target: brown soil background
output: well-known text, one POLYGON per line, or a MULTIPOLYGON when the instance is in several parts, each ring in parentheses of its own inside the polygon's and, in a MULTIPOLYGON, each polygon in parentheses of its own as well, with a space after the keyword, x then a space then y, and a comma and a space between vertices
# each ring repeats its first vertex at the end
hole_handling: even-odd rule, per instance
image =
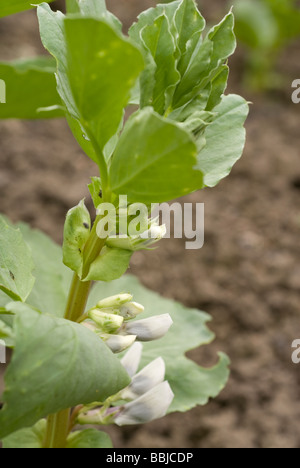
MULTIPOLYGON (((217 337, 213 344, 191 353, 192 357, 202 365, 214 365, 218 350, 226 352, 232 361, 230 382, 219 397, 204 407, 199 407, 185 414, 173 414, 160 421, 140 427, 110 430, 116 447, 181 448, 300 448, 300 367, 291 363, 291 342, 300 336, 299 292, 300 288, 299 238, 300 230, 300 181, 299 148, 300 107, 291 103, 291 81, 300 77, 299 42, 293 44, 280 61, 278 68, 286 73, 281 92, 267 95, 254 95, 240 88, 240 71, 243 55, 240 50, 231 64, 233 69, 229 91, 240 92, 253 103, 247 124, 248 138, 244 155, 229 177, 216 188, 203 191, 188 197, 188 201, 204 202, 206 211, 205 247, 198 251, 186 251, 182 240, 165 240, 155 252, 135 254, 130 269, 148 287, 168 297, 209 312, 213 318, 211 326, 217 337)), ((95 167, 82 153, 63 121, 13 121, 0 121, 0 211, 15 221, 25 221, 49 234, 54 240, 61 242, 65 212, 87 194, 86 186, 91 176, 96 174, 95 167)), ((28 12, 0 21, 0 60, 42 53, 34 12, 28 12)), ((155 3, 149 0, 108 0, 108 4, 128 27, 141 10, 155 3)), ((203 1, 202 11, 207 17, 219 20, 226 9, 224 0, 203 1)))

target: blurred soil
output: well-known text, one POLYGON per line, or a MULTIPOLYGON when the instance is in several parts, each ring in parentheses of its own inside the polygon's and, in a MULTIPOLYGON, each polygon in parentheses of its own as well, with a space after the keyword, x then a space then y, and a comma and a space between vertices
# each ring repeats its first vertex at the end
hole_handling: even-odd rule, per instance
MULTIPOLYGON (((204 366, 215 364, 218 350, 226 352, 232 361, 230 382, 220 396, 205 407, 199 407, 185 414, 173 414, 160 421, 140 427, 110 430, 117 447, 280 448, 300 448, 300 367, 291 362, 291 342, 300 336, 300 170, 299 159, 300 107, 291 103, 291 81, 300 77, 299 53, 300 43, 292 45, 278 65, 287 74, 282 91, 265 96, 252 94, 240 89, 239 80, 243 54, 241 50, 232 62, 231 91, 241 92, 253 103, 247 124, 248 138, 244 155, 229 177, 213 189, 206 189, 183 201, 205 202, 205 246, 200 251, 186 251, 182 240, 165 240, 155 252, 137 253, 132 260, 131 272, 137 275, 146 286, 166 296, 209 312, 213 318, 211 326, 217 337, 213 344, 191 353, 191 357, 204 366)), ((95 166, 82 153, 63 121, 0 121, 0 211, 15 221, 25 221, 49 234, 56 242, 61 242, 65 212, 87 193, 86 186, 90 176, 95 175, 95 166)), ((0 60, 42 53, 34 12, 30 12, 0 21, 0 60)), ((136 0, 108 0, 108 4, 128 26, 137 13, 155 2, 136 0)), ((203 4, 202 11, 210 17, 221 18, 225 2, 212 0, 203 4)))

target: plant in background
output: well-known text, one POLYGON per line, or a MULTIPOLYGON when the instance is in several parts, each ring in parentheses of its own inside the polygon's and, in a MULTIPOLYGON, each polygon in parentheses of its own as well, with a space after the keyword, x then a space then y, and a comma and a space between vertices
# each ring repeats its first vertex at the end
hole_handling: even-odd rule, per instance
POLYGON ((236 24, 235 31, 239 41, 245 45, 248 50, 246 79, 246 85, 259 90, 275 88, 281 83, 281 78, 279 74, 275 72, 276 63, 280 54, 289 43, 294 39, 300 36, 300 9, 297 0, 237 0, 234 5, 234 11, 236 19, 236 24))
MULTIPOLYGON (((209 316, 202 312, 189 309, 146 290, 134 277, 125 274, 135 250, 148 247, 163 237, 166 229, 151 218, 149 205, 171 200, 206 187, 212 187, 225 177, 242 154, 245 138, 244 122, 249 108, 244 99, 235 95, 224 96, 228 75, 227 59, 235 51, 234 18, 231 12, 216 26, 203 35, 205 23, 193 0, 182 0, 158 6, 141 14, 129 32, 129 38, 122 34, 120 21, 108 11, 103 0, 68 0, 66 14, 52 11, 48 4, 42 3, 37 10, 42 42, 52 56, 0 64, 0 76, 10 87, 8 103, 0 107, 1 118, 48 118, 65 116, 79 144, 99 169, 100 177, 93 177, 89 189, 97 211, 93 222, 83 200, 69 211, 66 218, 62 250, 44 235, 20 223, 16 228, 4 217, 0 217, 0 335, 13 350, 12 360, 5 374, 5 390, 2 397, 3 407, 0 412, 0 436, 5 447, 60 448, 98 448, 111 446, 108 434, 94 429, 77 430, 79 424, 118 425, 145 423, 173 411, 186 411, 198 404, 202 405, 221 391, 228 378, 228 358, 221 353, 217 366, 206 370, 185 357, 186 351, 211 341, 213 336, 206 326, 209 316), (139 219, 140 232, 135 236, 121 220, 114 224, 114 236, 105 209, 109 203, 119 216, 141 203, 145 203, 146 211, 139 219), (124 110, 130 107, 133 111, 126 121, 124 110), (121 195, 127 197, 128 203, 119 202, 121 195)), ((11 10, 7 1, 0 8, 0 16, 29 6, 29 1, 19 0, 11 10)))

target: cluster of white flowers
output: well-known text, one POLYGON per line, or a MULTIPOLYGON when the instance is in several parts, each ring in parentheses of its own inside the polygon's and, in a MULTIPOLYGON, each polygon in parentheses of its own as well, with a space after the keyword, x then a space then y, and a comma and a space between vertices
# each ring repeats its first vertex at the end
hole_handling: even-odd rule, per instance
POLYGON ((90 424, 105 425, 114 423, 120 426, 146 423, 165 416, 173 399, 174 395, 169 384, 165 379, 165 364, 162 358, 158 358, 149 364, 137 373, 141 358, 142 352, 142 347, 141 343, 135 343, 126 354, 121 362, 131 378, 131 384, 116 395, 110 398, 99 408, 88 410, 83 409, 78 416, 78 422, 81 424, 90 424), (118 401, 128 401, 124 404, 118 404, 118 401))
POLYGON ((150 341, 158 339, 162 337, 166 334, 173 322, 169 314, 164 314, 140 320, 133 320, 145 310, 142 305, 132 301, 133 297, 129 294, 121 294, 104 299, 98 302, 97 306, 89 311, 83 325, 95 332, 115 354, 123 351, 130 347, 136 341, 150 341))

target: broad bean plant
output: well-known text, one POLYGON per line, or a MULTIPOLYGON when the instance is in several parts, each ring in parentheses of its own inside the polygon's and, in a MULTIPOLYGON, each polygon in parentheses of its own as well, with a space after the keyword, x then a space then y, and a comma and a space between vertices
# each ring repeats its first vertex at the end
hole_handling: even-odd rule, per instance
MULTIPOLYGON (((224 388, 229 374, 229 359, 222 352, 215 367, 205 369, 186 357, 186 351, 211 342, 214 337, 205 324, 211 319, 206 313, 188 308, 149 291, 133 276, 126 274, 132 255, 139 249, 151 250, 165 234, 165 228, 151 213, 151 204, 167 202, 207 187, 212 187, 229 174, 233 165, 241 156, 245 140, 244 122, 248 113, 248 103, 238 95, 225 95, 228 75, 228 57, 235 51, 234 18, 231 10, 218 25, 208 30, 194 0, 181 0, 159 5, 142 13, 125 36, 120 21, 107 10, 104 0, 68 0, 66 14, 53 11, 48 4, 35 1, 42 43, 50 55, 0 63, 0 77, 9 88, 6 104, 0 104, 0 118, 65 118, 84 153, 96 163, 89 188, 96 212, 90 213, 83 199, 67 213, 62 248, 43 234, 22 223, 14 225, 3 215, 0 219, 0 337, 12 350, 12 359, 5 372, 5 390, 0 399, 0 436, 4 448, 109 448, 113 444, 103 427, 113 424, 120 426, 146 423, 175 411, 183 412, 204 404, 224 388)), ((32 7, 28 0, 3 0, 0 7, 0 17, 32 7)))

